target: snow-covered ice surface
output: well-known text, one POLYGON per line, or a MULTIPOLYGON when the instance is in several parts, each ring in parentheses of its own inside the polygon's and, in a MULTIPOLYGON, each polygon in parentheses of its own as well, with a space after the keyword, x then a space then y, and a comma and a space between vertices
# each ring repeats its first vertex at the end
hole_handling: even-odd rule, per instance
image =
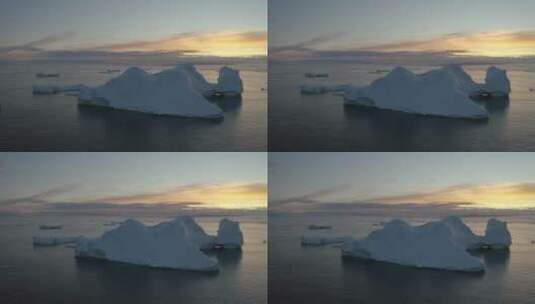
POLYGON ((301 94, 322 94, 330 92, 344 92, 343 96, 346 105, 357 105, 424 115, 442 116, 455 118, 484 119, 488 118, 488 113, 484 106, 474 102, 471 98, 490 97, 506 97, 511 92, 510 83, 505 70, 494 67, 490 67, 487 71, 487 75, 484 84, 477 83, 458 65, 449 65, 444 67, 421 74, 416 74, 406 68, 400 67, 395 68, 385 76, 374 81, 368 86, 360 87, 344 85, 307 84, 300 86, 301 94))
POLYGON ((118 227, 103 234, 99 239, 83 239, 79 241, 76 250, 76 257, 87 257, 134 264, 152 267, 202 271, 218 271, 218 262, 206 255, 200 250, 207 240, 203 230, 190 217, 180 216, 169 222, 163 222, 154 226, 146 226, 140 222, 132 219, 127 220, 118 227))
POLYGON ((219 227, 215 241, 215 244, 224 248, 235 249, 241 248, 243 244, 243 235, 238 222, 233 221, 228 219, 222 219, 220 222, 219 227))
POLYGON ((342 255, 393 263, 421 268, 430 268, 460 271, 483 271, 484 267, 481 260, 469 254, 467 250, 474 250, 486 248, 508 248, 511 244, 511 239, 505 223, 491 218, 487 224, 487 231, 485 236, 477 236, 458 217, 449 217, 445 219, 417 226, 413 226, 401 220, 397 219, 388 222, 381 229, 374 231, 363 239, 346 241, 342 246, 342 255))

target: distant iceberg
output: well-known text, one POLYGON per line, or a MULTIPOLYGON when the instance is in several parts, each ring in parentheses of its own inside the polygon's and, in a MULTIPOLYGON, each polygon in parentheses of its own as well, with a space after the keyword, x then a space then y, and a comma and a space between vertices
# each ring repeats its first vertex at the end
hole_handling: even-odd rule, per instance
POLYGON ((53 246, 76 243, 81 238, 80 236, 74 237, 70 237, 48 236, 36 236, 34 237, 33 238, 33 245, 38 246, 53 246))
POLYGON ((397 67, 385 76, 375 80, 368 86, 360 87, 345 85, 302 85, 300 89, 302 94, 321 94, 329 92, 342 92, 346 106, 361 106, 392 110, 415 114, 474 119, 488 119, 488 113, 484 106, 476 103, 471 99, 494 98, 507 98, 511 91, 510 84, 506 71, 493 66, 488 69, 484 85, 477 83, 458 65, 450 65, 421 74, 416 74, 402 67, 397 67))
POLYGON ((220 230, 217 237, 209 235, 189 216, 179 216, 175 219, 152 226, 147 226, 136 220, 130 219, 123 222, 117 227, 103 234, 100 238, 92 239, 81 238, 78 242, 76 248, 76 257, 81 258, 93 258, 141 265, 150 267, 202 271, 217 271, 219 267, 217 261, 209 257, 202 251, 217 248, 218 242, 222 242, 225 248, 243 245, 243 236, 239 227, 239 223, 224 219, 220 222, 220 230))
POLYGON ((300 86, 300 90, 301 94, 307 94, 311 95, 322 94, 333 92, 343 92, 350 86, 346 85, 333 85, 313 84, 306 84, 300 86))
POLYGON ((78 92, 79 105, 107 107, 117 109, 136 111, 153 114, 200 118, 223 118, 223 111, 216 105, 205 99, 214 96, 234 96, 243 94, 243 84, 238 71, 227 67, 222 67, 219 72, 218 83, 210 83, 197 70, 193 64, 180 64, 173 68, 154 74, 150 74, 139 68, 135 67, 130 68, 120 75, 110 80, 102 86, 90 87, 79 84, 71 86, 45 85, 34 85, 33 94, 55 94, 63 92, 78 92))
POLYGON ((342 236, 337 236, 321 234, 318 234, 314 235, 306 235, 301 237, 301 245, 304 246, 320 246, 336 244, 341 244, 351 240, 351 238, 350 237, 342 236))
POLYGON ((342 246, 342 255, 393 263, 421 268, 431 268, 460 271, 475 272, 484 270, 484 266, 481 260, 469 254, 468 250, 507 248, 511 245, 511 239, 505 222, 494 219, 490 219, 487 224, 487 231, 485 236, 477 236, 458 217, 449 217, 440 221, 431 222, 418 226, 413 226, 399 219, 393 220, 385 224, 384 227, 371 233, 364 239, 346 241, 342 246))
POLYGON ((328 78, 329 76, 329 74, 327 73, 320 73, 308 72, 303 75, 307 78, 328 78))

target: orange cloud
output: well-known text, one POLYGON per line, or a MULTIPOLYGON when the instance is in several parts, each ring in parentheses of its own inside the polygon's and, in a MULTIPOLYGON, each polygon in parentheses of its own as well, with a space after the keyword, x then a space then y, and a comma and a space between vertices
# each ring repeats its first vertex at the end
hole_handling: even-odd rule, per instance
POLYGON ((167 52, 178 51, 194 55, 228 57, 240 57, 263 56, 267 55, 267 35, 266 31, 251 31, 241 32, 235 31, 233 32, 216 32, 194 33, 186 33, 174 35, 160 40, 138 41, 106 45, 97 48, 112 51, 128 52, 132 51, 143 52, 163 51, 167 52))
POLYGON ((148 193, 142 193, 130 195, 100 197, 91 201, 94 202, 103 202, 120 204, 141 203, 182 203, 199 202, 198 208, 245 209, 267 208, 267 185, 264 183, 230 183, 228 184, 197 184, 181 186, 166 190, 148 193))
POLYGON ((470 202, 472 207, 503 209, 514 209, 535 208, 535 183, 505 183, 503 184, 465 185, 458 185, 434 190, 426 192, 411 193, 407 194, 372 198, 371 200, 386 203, 425 203, 470 202))
POLYGON ((531 56, 535 55, 535 31, 498 31, 494 32, 466 33, 457 33, 449 34, 438 37, 427 39, 397 42, 393 43, 377 45, 364 48, 364 50, 382 51, 386 52, 407 51, 415 52, 420 51, 434 51, 457 50, 458 55, 497 57, 516 57, 531 56))

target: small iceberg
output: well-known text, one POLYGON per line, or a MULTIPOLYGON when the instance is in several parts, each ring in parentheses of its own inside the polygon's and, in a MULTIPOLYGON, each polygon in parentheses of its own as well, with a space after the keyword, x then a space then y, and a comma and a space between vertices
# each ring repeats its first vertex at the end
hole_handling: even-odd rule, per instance
POLYGON ((329 76, 329 74, 327 73, 316 73, 308 72, 303 75, 307 78, 328 78, 329 76))
POLYGON ((312 224, 307 227, 310 230, 325 230, 333 228, 331 227, 333 226, 325 225, 318 225, 312 224))
POLYGON ((50 95, 67 92, 78 92, 86 86, 84 86, 79 84, 77 85, 68 85, 64 86, 52 85, 34 85, 32 88, 32 93, 35 95, 50 95))
POLYGON ((122 71, 118 69, 117 69, 107 69, 107 70, 99 72, 101 74, 107 74, 118 73, 122 71))
POLYGON ((33 238, 33 245, 36 246, 55 246, 67 244, 71 244, 75 243, 82 238, 80 236, 74 237, 58 237, 54 236, 52 237, 46 236, 42 237, 36 236, 34 237, 33 238))
POLYGON ((38 72, 40 73, 36 73, 36 77, 39 78, 56 78, 60 76, 60 74, 58 73, 46 73, 38 72))
POLYGON ((315 95, 328 93, 333 92, 343 92, 350 86, 346 85, 330 85, 310 84, 305 84, 300 86, 300 90, 301 94, 306 95, 315 95))
POLYGON ((41 224, 40 226, 39 224, 39 229, 44 230, 58 230, 63 228, 63 225, 59 224, 41 224))
POLYGON ((228 67, 222 67, 219 72, 219 75, 217 83, 214 87, 214 94, 224 96, 240 96, 243 92, 243 84, 239 74, 239 71, 228 67))
POLYGON ((220 248, 237 249, 241 248, 243 244, 243 235, 239 226, 239 223, 228 219, 222 219, 220 222, 219 227, 215 241, 216 248, 220 248))
POLYGON ((469 250, 492 249, 507 249, 511 243, 511 238, 505 222, 494 219, 490 219, 487 224, 487 231, 484 236, 475 235, 458 217, 449 217, 442 220, 417 226, 413 226, 401 220, 397 219, 386 223, 383 228, 372 232, 364 239, 346 241, 341 247, 343 256, 360 258, 393 263, 420 268, 429 268, 470 272, 477 272, 485 270, 481 260, 469 254, 469 250))
POLYGON ((351 238, 346 236, 340 236, 320 235, 309 235, 305 236, 301 236, 301 245, 304 246, 322 246, 327 245, 342 244, 346 242, 351 240, 351 238))

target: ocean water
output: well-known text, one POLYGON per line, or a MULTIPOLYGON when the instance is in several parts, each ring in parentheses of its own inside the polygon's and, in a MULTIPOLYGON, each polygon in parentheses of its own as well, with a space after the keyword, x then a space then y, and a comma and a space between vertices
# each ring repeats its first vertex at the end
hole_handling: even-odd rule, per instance
MULTIPOLYGON (((535 64, 503 65, 507 70, 512 86, 512 92, 508 103, 487 103, 491 118, 486 121, 475 121, 413 115, 390 111, 352 107, 344 107, 342 97, 331 94, 302 96, 299 91, 299 85, 312 83, 366 85, 385 74, 371 73, 379 69, 392 69, 394 66, 384 66, 344 63, 284 63, 269 62, 269 151, 535 151, 535 91, 531 92, 530 88, 535 88, 535 64), (328 79, 308 79, 304 77, 304 72, 325 72, 331 74, 328 79)), ((468 73, 478 82, 483 82, 488 65, 482 66, 464 66, 468 73)), ((409 67, 413 72, 422 73, 437 67, 409 67)))
MULTIPOLYGON (((311 224, 333 225, 331 234, 361 237, 378 228, 377 224, 389 218, 381 217, 339 215, 335 216, 321 215, 311 216, 303 215, 297 216, 269 215, 269 246, 268 269, 269 301, 273 303, 406 303, 414 304, 425 303, 429 304, 454 303, 459 304, 492 303, 535 303, 535 244, 530 243, 535 240, 535 218, 505 218, 513 238, 513 243, 509 252, 491 251, 477 255, 484 261, 486 271, 478 274, 435 270, 418 269, 386 263, 367 261, 341 257, 340 249, 332 246, 316 247, 300 247, 300 237, 304 234, 315 233, 306 228, 311 224)), ((467 218, 463 220, 478 234, 484 233, 487 218, 467 218)), ((407 219, 413 223, 422 223, 431 219, 407 219)))
MULTIPOLYGON (((172 270, 154 269, 132 265, 100 261, 78 260, 74 258, 74 249, 63 246, 49 247, 33 247, 32 236, 39 235, 82 235, 94 238, 112 227, 103 225, 122 218, 80 216, 58 217, 24 217, 0 216, 0 304, 29 303, 158 303, 267 303, 267 226, 265 218, 249 216, 230 217, 240 222, 245 241, 242 251, 228 251, 211 254, 220 262, 220 271, 216 273, 208 273, 172 270), (53 231, 39 230, 38 225, 44 223, 63 223, 63 230, 53 231)), ((198 217, 197 221, 208 233, 215 234, 220 217, 198 217)), ((142 218, 142 222, 154 224, 163 221, 165 218, 142 218)))
MULTIPOLYGON (((77 98, 63 94, 42 96, 32 96, 32 84, 73 84, 100 85, 119 74, 102 74, 98 72, 111 68, 125 70, 128 66, 114 66, 99 64, 0 64, 0 150, 11 151, 265 151, 267 146, 267 83, 266 63, 253 63, 230 65, 239 70, 244 83, 244 93, 241 99, 213 100, 224 110, 224 119, 215 121, 211 120, 165 117, 132 112, 77 106, 77 98), (35 78, 37 72, 58 72, 62 75, 58 78, 35 78)), ((220 65, 197 65, 198 69, 210 81, 216 81, 220 65)), ((160 66, 142 66, 150 72, 157 72, 167 67, 160 66)))

